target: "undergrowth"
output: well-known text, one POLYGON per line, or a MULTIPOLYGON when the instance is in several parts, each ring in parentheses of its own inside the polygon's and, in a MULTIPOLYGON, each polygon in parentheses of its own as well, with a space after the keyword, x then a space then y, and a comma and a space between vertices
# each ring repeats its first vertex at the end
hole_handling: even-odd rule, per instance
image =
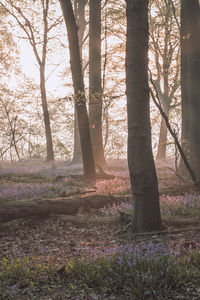
POLYGON ((4 258, 0 261, 0 282, 1 294, 0 299, 14 299, 20 295, 26 295, 34 291, 46 290, 46 294, 50 294, 52 284, 62 286, 69 290, 74 291, 81 289, 87 291, 91 289, 95 290, 99 294, 104 293, 104 295, 123 295, 128 299, 163 299, 167 295, 168 297, 177 291, 184 290, 187 285, 192 282, 198 282, 200 278, 200 253, 196 251, 190 251, 186 254, 182 254, 171 251, 161 244, 156 244, 150 243, 134 249, 128 245, 117 249, 110 249, 97 255, 89 255, 88 257, 72 259, 67 261, 66 265, 61 267, 49 265, 43 265, 34 259, 29 257, 13 259, 12 260, 4 258))

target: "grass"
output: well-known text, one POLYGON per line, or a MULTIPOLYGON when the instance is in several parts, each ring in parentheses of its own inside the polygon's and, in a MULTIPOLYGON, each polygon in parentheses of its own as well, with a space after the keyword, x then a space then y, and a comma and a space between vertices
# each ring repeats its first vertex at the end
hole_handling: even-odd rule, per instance
MULTIPOLYGON (((20 295, 24 295, 28 296, 37 291, 39 294, 45 293, 50 296, 53 285, 57 285, 69 291, 69 293, 82 290, 88 291, 93 290, 98 295, 102 294, 105 295, 105 299, 111 295, 124 295, 125 299, 163 299, 167 295, 169 298, 177 291, 191 292, 186 287, 200 280, 200 253, 196 251, 190 251, 186 254, 178 254, 160 244, 148 243, 134 249, 128 245, 118 249, 110 249, 106 252, 98 253, 97 258, 95 252, 87 257, 68 260, 65 266, 58 268, 58 266, 47 265, 43 265, 32 258, 27 257, 10 260, 3 258, 0 262, 0 284, 1 292, 0 299, 15 299, 20 295)), ((198 287, 195 292, 198 293, 198 287)))

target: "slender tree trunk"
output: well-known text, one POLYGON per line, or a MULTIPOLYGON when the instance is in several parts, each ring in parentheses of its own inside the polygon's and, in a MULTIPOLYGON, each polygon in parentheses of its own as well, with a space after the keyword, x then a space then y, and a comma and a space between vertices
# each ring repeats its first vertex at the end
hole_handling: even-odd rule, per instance
POLYGON ((126 60, 126 74, 127 96, 128 122, 128 161, 134 204, 133 231, 147 231, 156 230, 161 228, 161 221, 158 188, 156 172, 153 157, 151 145, 151 131, 150 120, 149 97, 148 74, 148 0, 126 0, 127 6, 126 10, 127 20, 127 37, 126 60))
MULTIPOLYGON (((158 150, 156 158, 158 159, 162 159, 166 158, 167 142, 167 135, 168 131, 167 129, 165 120, 162 117, 161 122, 159 136, 158 150)), ((169 115, 170 114, 167 114, 167 118, 169 115)))
MULTIPOLYGON (((157 159, 164 159, 166 158, 167 142, 167 134, 168 132, 165 120, 162 117, 161 123, 159 137, 159 142, 158 146, 157 159)), ((169 98, 169 92, 168 71, 170 70, 166 69, 168 70, 164 71, 164 93, 163 97, 166 101, 165 100, 165 104, 163 107, 165 113, 167 117, 169 117, 170 107, 170 102, 171 102, 169 98)))
POLYGON ((10 119, 10 111, 7 107, 3 100, 3 99, 0 98, 0 100, 4 108, 7 118, 10 128, 11 134, 10 149, 14 146, 15 150, 17 156, 19 161, 20 161, 21 158, 20 157, 18 149, 17 144, 15 133, 15 129, 17 120, 17 114, 14 119, 13 121, 11 117, 10 119))
POLYGON ((102 97, 101 62, 101 0, 90 0, 89 3, 89 113, 90 129, 95 159, 95 162, 102 167, 106 167, 106 161, 105 161, 103 144, 102 135, 102 97))
MULTIPOLYGON (((82 62, 82 46, 84 34, 87 22, 86 23, 85 14, 85 8, 87 1, 88 0, 75 0, 74 3, 74 10, 77 26, 78 24, 78 32, 79 44, 81 60, 82 62)), ((82 163, 82 158, 81 147, 79 129, 77 115, 76 111, 76 107, 75 105, 74 112, 74 149, 73 158, 71 163, 74 164, 78 164, 82 163)))
POLYGON ((72 164, 82 164, 82 159, 81 146, 80 139, 79 128, 77 115, 75 102, 74 104, 74 148, 73 157, 71 163, 72 164))
POLYGON ((72 75, 76 104, 75 102, 76 108, 78 121, 80 134, 80 138, 82 154, 83 161, 84 179, 85 181, 90 183, 96 181, 96 175, 94 159, 90 134, 89 123, 86 106, 86 101, 82 71, 80 52, 79 46, 78 35, 78 29, 76 24, 72 6, 71 0, 60 0, 61 6, 63 13, 65 21, 68 34, 69 45, 70 55, 70 60, 72 75))
POLYGON ((45 66, 41 64, 40 67, 40 84, 41 96, 43 113, 45 129, 46 142, 47 156, 47 161, 53 161, 54 159, 54 154, 52 138, 50 123, 49 113, 48 110, 46 93, 45 80, 45 66))

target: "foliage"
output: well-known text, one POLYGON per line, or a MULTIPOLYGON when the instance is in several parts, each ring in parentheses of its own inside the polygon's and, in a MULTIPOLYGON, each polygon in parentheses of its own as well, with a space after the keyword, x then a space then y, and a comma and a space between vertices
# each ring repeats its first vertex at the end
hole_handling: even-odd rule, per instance
POLYGON ((103 254, 103 257, 100 257, 94 260, 93 258, 78 260, 68 263, 66 269, 66 277, 71 276, 85 285, 89 287, 94 287, 101 288, 109 293, 114 290, 116 294, 121 293, 133 298, 130 299, 141 299, 146 296, 151 297, 155 296, 157 292, 163 289, 170 289, 175 285, 178 279, 177 276, 177 264, 173 257, 171 257, 168 249, 161 245, 156 245, 150 244, 134 249, 128 245, 120 249, 109 249, 109 253, 103 254))
POLYGON ((13 200, 17 200, 26 199, 34 197, 53 197, 60 196, 61 194, 69 192, 69 190, 67 186, 63 183, 49 183, 45 182, 47 183, 13 183, 12 185, 8 184, 5 184, 1 185, 0 197, 0 201, 13 200))
POLYGON ((0 288, 1 290, 0 299, 14 299, 15 295, 22 290, 25 295, 29 289, 33 290, 37 290, 39 286, 47 282, 49 277, 52 273, 53 269, 51 265, 44 265, 37 261, 34 257, 30 258, 28 257, 18 258, 12 259, 2 258, 0 262, 0 288))
POLYGON ((102 294, 109 296, 110 294, 123 295, 128 299, 154 299, 167 296, 170 297, 176 289, 184 289, 184 285, 200 279, 200 274, 199 270, 200 262, 200 254, 196 251, 189 251, 187 255, 178 253, 167 248, 162 244, 151 243, 141 245, 135 248, 129 245, 106 250, 101 253, 95 250, 88 255, 88 257, 71 259, 67 262, 65 266, 59 267, 55 265, 46 265, 42 264, 34 258, 27 257, 11 259, 3 258, 0 262, 0 273, 1 299, 5 299, 8 295, 13 297, 8 299, 14 299, 14 295, 28 294, 31 290, 40 291, 46 288, 46 293, 50 294, 52 282, 61 286, 67 286, 69 290, 94 290, 102 294))
POLYGON ((13 63, 17 60, 17 48, 15 42, 11 33, 8 28, 7 23, 7 15, 4 9, 0 6, 0 17, 1 15, 0 22, 0 38, 1 36, 0 43, 0 75, 2 79, 5 76, 7 79, 9 73, 9 76, 12 71, 13 67, 13 63))
POLYGON ((160 197, 161 211, 162 214, 164 218, 173 217, 185 217, 183 218, 190 217, 199 217, 200 203, 200 195, 198 194, 192 193, 190 194, 180 195, 176 196, 172 196, 164 195, 160 197))
POLYGON ((128 176, 127 179, 121 178, 115 178, 111 180, 106 180, 97 182, 96 184, 96 188, 98 193, 109 194, 129 194, 131 190, 129 177, 128 179, 128 176))

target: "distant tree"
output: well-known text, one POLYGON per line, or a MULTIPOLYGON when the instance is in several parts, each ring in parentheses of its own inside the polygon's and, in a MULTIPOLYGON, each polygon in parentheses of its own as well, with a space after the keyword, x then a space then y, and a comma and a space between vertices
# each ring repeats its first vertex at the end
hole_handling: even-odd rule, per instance
MULTIPOLYGON (((150 51, 153 57, 151 64, 155 66, 153 70, 154 83, 157 89, 162 107, 167 117, 169 117, 171 109, 177 106, 177 99, 176 95, 180 90, 180 58, 179 35, 179 29, 175 20, 171 0, 155 0, 150 2, 149 8, 150 8, 149 16, 150 36, 150 51)), ((162 117, 160 128, 158 144, 157 158, 166 158, 167 142, 167 128, 164 120, 162 117)), ((178 7, 178 3, 176 3, 176 8, 178 7)))
MULTIPOLYGON (((2 159, 19 160, 25 157, 31 157, 31 154, 40 154, 38 153, 34 153, 34 140, 40 135, 41 137, 41 125, 40 123, 41 115, 38 121, 37 113, 35 113, 34 103, 37 107, 36 101, 33 102, 32 100, 38 92, 38 86, 34 85, 32 81, 23 74, 18 71, 15 75, 11 73, 11 77, 7 77, 8 80, 11 79, 8 85, 5 84, 0 86, 0 109, 1 113, 0 126, 0 158, 2 159), (23 83, 26 82, 26 85, 23 83)), ((14 71, 14 69, 17 65, 16 60, 12 67, 14 71)), ((2 79, 5 80, 6 79, 3 75, 2 79)), ((43 135, 40 139, 43 140, 43 135)))
POLYGON ((126 110, 125 81, 125 67, 124 63, 125 57, 126 35, 126 6, 125 1, 122 1, 106 0, 102 2, 101 18, 102 20, 101 25, 102 37, 101 41, 102 63, 102 96, 103 100, 102 102, 103 140, 104 152, 106 157, 122 157, 127 153, 124 141, 127 137, 126 136, 127 121, 126 110))
POLYGON ((50 121, 48 105, 47 101, 46 84, 46 76, 45 71, 46 67, 47 55, 49 47, 47 46, 51 38, 52 40, 51 32, 61 21, 60 17, 50 16, 50 8, 51 4, 53 4, 51 0, 33 1, 28 2, 20 1, 4 0, 6 1, 0 1, 0 5, 5 9, 5 11, 11 15, 24 34, 23 38, 27 39, 31 46, 37 62, 39 66, 41 99, 42 101, 43 116, 45 128, 47 158, 48 162, 54 160, 54 154, 50 121))
POLYGON ((101 68, 101 4, 101 0, 98 1, 94 0, 89 0, 89 113, 90 129, 95 160, 96 164, 97 164, 103 168, 106 164, 104 153, 102 134, 102 91, 101 68))
POLYGON ((78 30, 75 19, 72 5, 71 0, 60 0, 62 10, 65 21, 68 34, 69 47, 70 53, 70 59, 74 92, 75 102, 77 115, 79 127, 82 156, 83 162, 84 180, 90 183, 95 182, 96 178, 95 164, 94 159, 90 134, 88 114, 87 115, 86 101, 81 63, 81 59, 79 45, 78 34, 78 30))
POLYGON ((7 15, 5 10, 1 5, 0 8, 0 69, 1 85, 2 83, 2 79, 4 75, 8 80, 10 73, 13 69, 13 63, 18 59, 17 56, 17 47, 12 35, 9 31, 8 29, 7 20, 7 15))
POLYGON ((15 73, 19 72, 17 67, 17 63, 19 60, 18 54, 17 47, 12 35, 8 29, 7 22, 8 20, 6 10, 0 5, 0 76, 1 80, 0 87, 0 110, 1 114, 0 129, 1 132, 0 137, 0 158, 2 159, 8 151, 12 154, 12 148, 14 148, 16 156, 20 161, 20 156, 17 144, 18 140, 19 141, 16 137, 16 129, 18 121, 15 109, 13 103, 11 104, 9 100, 12 93, 8 86, 8 82, 10 81, 12 72, 15 73))
POLYGON ((128 120, 128 161, 133 197, 134 202, 133 231, 149 231, 161 229, 161 217, 160 212, 158 186, 156 173, 151 146, 151 129, 150 122, 149 99, 148 72, 148 44, 149 38, 148 15, 148 0, 126 0, 127 32, 126 63, 126 77, 128 120))
POLYGON ((198 181, 200 180, 200 155, 199 151, 200 147, 200 124, 199 120, 200 110, 200 86, 199 82, 200 76, 200 38, 199 40, 200 32, 200 6, 198 0, 182 0, 181 3, 181 80, 182 102, 182 137, 184 150, 186 151, 190 162, 198 181))

